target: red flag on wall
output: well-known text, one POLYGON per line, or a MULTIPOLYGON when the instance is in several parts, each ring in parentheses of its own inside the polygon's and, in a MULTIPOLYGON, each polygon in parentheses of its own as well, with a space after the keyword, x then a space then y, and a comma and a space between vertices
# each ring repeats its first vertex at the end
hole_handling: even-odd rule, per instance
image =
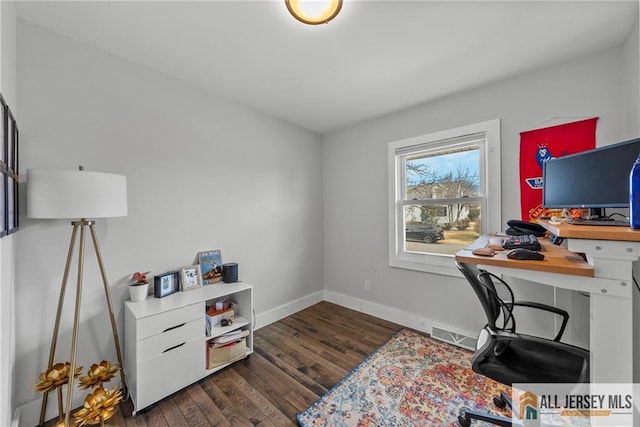
POLYGON ((526 221, 535 221, 540 217, 545 215, 545 210, 542 206, 542 165, 545 160, 595 148, 595 134, 597 118, 592 118, 561 125, 521 132, 520 153, 520 177, 521 209, 522 219, 526 221))

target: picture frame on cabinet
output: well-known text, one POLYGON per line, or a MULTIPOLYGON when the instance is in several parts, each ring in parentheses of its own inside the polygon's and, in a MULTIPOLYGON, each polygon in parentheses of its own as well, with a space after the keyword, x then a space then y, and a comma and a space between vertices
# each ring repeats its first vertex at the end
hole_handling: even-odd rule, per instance
POLYGON ((221 250, 212 250, 208 251, 200 252, 197 255, 198 264, 200 265, 202 282, 203 285, 207 285, 220 282, 222 277, 222 263, 221 250))
POLYGON ((180 268, 180 276, 181 290, 186 291, 196 289, 202 287, 202 280, 200 264, 180 268))
POLYGON ((157 298, 161 298, 165 297, 169 295, 180 291, 180 277, 178 271, 174 271, 166 273, 160 275, 154 276, 154 296, 157 298))

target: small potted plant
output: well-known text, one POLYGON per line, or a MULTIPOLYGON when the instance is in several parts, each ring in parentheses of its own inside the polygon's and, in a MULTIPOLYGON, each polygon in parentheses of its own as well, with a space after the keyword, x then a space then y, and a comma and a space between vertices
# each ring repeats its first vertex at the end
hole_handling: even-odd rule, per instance
POLYGON ((129 292, 131 301, 141 301, 145 300, 148 294, 149 283, 148 274, 151 272, 137 272, 133 274, 129 288, 129 292))

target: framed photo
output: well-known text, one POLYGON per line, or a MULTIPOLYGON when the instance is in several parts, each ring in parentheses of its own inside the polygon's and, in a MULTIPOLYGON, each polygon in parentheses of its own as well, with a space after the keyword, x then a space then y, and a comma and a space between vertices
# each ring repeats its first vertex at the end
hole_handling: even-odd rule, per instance
POLYGON ((182 291, 190 290, 202 287, 202 279, 201 274, 200 265, 197 264, 195 265, 181 268, 180 273, 180 279, 182 291))
POLYGON ((10 110, 9 111, 9 120, 11 123, 11 132, 8 139, 11 145, 9 149, 12 153, 12 158, 7 159, 6 163, 10 166, 8 166, 17 176, 19 172, 18 169, 18 130, 16 122, 10 110))
POLYGON ((10 234, 15 232, 18 228, 17 196, 17 180, 13 179, 15 178, 9 174, 7 174, 6 183, 6 190, 7 208, 6 215, 7 233, 10 234))
POLYGON ((161 275, 154 276, 154 296, 157 298, 161 298, 169 295, 176 292, 180 291, 180 278, 178 270, 173 272, 169 272, 161 275))
POLYGON ((4 236, 8 234, 7 229, 6 211, 7 207, 6 191, 6 187, 7 179, 6 172, 4 169, 0 174, 0 237, 4 236))
POLYGON ((5 151, 7 154, 5 161, 9 170, 15 171, 15 121, 11 112, 7 106, 6 111, 6 122, 5 137, 6 149, 5 151))
POLYGON ((0 143, 1 147, 0 152, 0 160, 4 165, 8 164, 7 155, 7 141, 8 139, 6 129, 6 121, 7 113, 6 115, 7 107, 4 101, 0 95, 0 143))
POLYGON ((222 275, 222 259, 220 250, 213 250, 211 251, 199 252, 197 257, 199 266, 200 265, 202 281, 203 285, 206 285, 220 282, 222 275))

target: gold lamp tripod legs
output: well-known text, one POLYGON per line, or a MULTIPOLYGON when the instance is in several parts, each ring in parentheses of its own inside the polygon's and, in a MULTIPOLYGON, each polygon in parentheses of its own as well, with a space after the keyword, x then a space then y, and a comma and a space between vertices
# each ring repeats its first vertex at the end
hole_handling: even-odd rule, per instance
MULTIPOLYGON (((67 259, 62 281, 52 340, 48 364, 48 368, 52 367, 54 363, 61 315, 64 302, 65 293, 78 231, 80 231, 76 295, 70 360, 69 381, 67 389, 66 409, 64 423, 66 427, 70 426, 74 381, 74 375, 76 367, 77 342, 81 302, 85 243, 85 231, 88 226, 91 235, 102 278, 105 295, 119 367, 123 392, 123 396, 127 396, 127 388, 124 371, 123 361, 113 309, 110 291, 94 226, 94 221, 83 219, 72 222, 73 228, 67 259)), ((40 417, 40 426, 44 425, 48 397, 48 393, 44 391, 40 417)), ((61 392, 59 388, 59 413, 62 414, 61 392)))

